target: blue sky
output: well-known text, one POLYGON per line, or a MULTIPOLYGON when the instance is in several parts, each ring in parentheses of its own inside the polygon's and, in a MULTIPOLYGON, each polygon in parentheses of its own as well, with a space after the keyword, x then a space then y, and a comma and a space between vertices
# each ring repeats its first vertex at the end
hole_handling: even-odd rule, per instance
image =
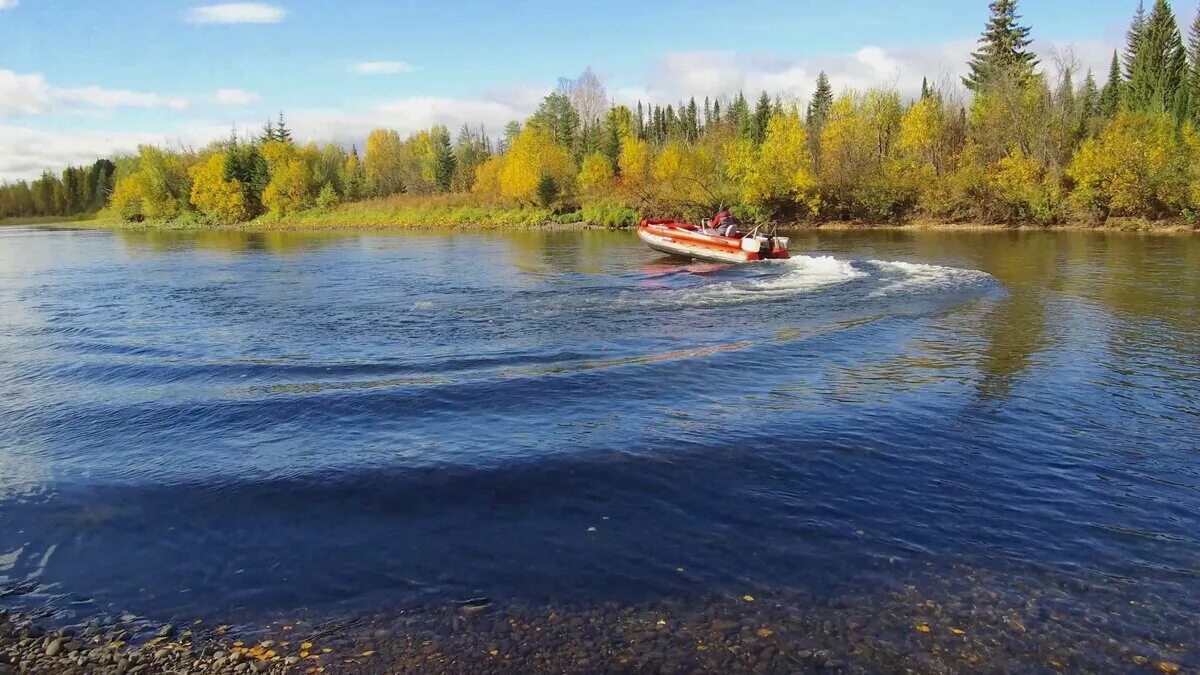
MULTIPOLYGON (((355 142, 375 125, 408 131, 435 122, 478 121, 498 130, 506 119, 523 116, 556 81, 592 66, 617 102, 652 99, 668 102, 690 95, 766 88, 803 101, 818 70, 828 69, 837 88, 888 84, 907 92, 917 88, 923 75, 952 82, 987 16, 987 0, 860 0, 842 3, 810 0, 678 1, 589 0, 329 2, 295 0, 219 5, 171 0, 0 0, 0 107, 0 179, 19 177, 145 142, 201 144, 235 125, 245 129, 283 108, 302 138, 355 142)), ((1083 67, 1102 67, 1121 37, 1136 4, 1131 0, 1024 0, 1021 9, 1043 52, 1069 50, 1083 67)), ((1183 22, 1191 22, 1195 3, 1175 4, 1183 22)))

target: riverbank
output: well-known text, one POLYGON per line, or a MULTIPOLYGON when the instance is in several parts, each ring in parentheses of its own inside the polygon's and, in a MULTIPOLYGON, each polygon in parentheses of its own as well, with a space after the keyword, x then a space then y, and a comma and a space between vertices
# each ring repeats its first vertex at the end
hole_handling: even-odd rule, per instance
POLYGON ((742 595, 671 599, 636 605, 500 605, 481 598, 434 607, 330 619, 281 619, 264 626, 239 629, 197 621, 152 625, 129 616, 110 621, 92 621, 75 628, 46 629, 28 615, 0 615, 0 674, 91 673, 114 675, 177 672, 250 673, 314 673, 705 672, 1022 672, 1107 671, 1178 673, 1196 664, 1187 616, 1174 616, 1177 629, 1146 638, 1125 624, 1139 625, 1160 608, 1112 597, 1108 606, 1081 613, 1072 601, 1073 587, 1034 584, 1020 578, 1001 577, 970 568, 958 568, 956 577, 887 593, 826 599, 759 589, 742 595))
MULTIPOLYGON (((169 221, 151 220, 130 222, 108 213, 93 214, 73 220, 39 219, 4 224, 52 225, 62 223, 76 227, 133 230, 295 231, 417 229, 509 230, 622 229, 635 227, 641 216, 626 207, 614 206, 587 207, 567 213, 532 207, 439 204, 411 205, 397 204, 395 199, 373 202, 356 202, 332 209, 312 209, 282 217, 267 215, 244 223, 216 224, 192 218, 169 221)), ((1104 221, 1076 221, 1050 225, 1026 224, 986 224, 921 220, 901 223, 878 223, 834 221, 783 223, 779 229, 791 231, 827 230, 832 231, 887 230, 906 231, 1083 231, 1185 233, 1197 232, 1196 226, 1181 220, 1154 221, 1137 218, 1112 218, 1104 221)))

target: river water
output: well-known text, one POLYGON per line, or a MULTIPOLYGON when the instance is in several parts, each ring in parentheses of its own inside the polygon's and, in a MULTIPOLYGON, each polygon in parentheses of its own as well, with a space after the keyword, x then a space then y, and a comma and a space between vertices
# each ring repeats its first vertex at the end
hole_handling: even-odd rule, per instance
POLYGON ((795 259, 732 267, 679 263, 643 248, 632 233, 150 233, 7 228, 0 237, 0 605, 45 607, 63 619, 127 612, 160 620, 191 616, 253 622, 292 612, 337 615, 388 607, 418 607, 479 595, 510 602, 640 603, 665 598, 796 592, 815 598, 890 591, 923 581, 985 575, 1002 588, 1066 588, 1064 603, 1081 611, 1142 602, 1156 609, 1121 621, 1123 633, 1164 642, 1196 634, 1200 607, 1200 237, 1081 233, 820 232, 795 236, 795 259))

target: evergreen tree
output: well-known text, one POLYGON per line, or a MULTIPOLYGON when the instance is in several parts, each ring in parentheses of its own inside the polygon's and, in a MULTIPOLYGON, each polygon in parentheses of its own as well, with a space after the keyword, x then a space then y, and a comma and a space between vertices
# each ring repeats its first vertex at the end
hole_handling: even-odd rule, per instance
POLYGON ((275 130, 275 140, 287 143, 293 142, 291 131, 285 125, 283 112, 280 110, 275 130))
POLYGON ((639 99, 637 106, 637 115, 635 132, 638 139, 645 140, 645 123, 643 106, 641 101, 639 99))
POLYGON ((581 120, 570 99, 566 94, 559 92, 554 92, 546 96, 533 116, 529 119, 528 123, 540 126, 550 134, 555 144, 565 148, 575 148, 575 141, 581 125, 581 120))
POLYGON ((449 192, 455 171, 456 159, 451 146, 449 130, 444 126, 436 126, 431 129, 430 139, 433 155, 434 181, 437 188, 440 192, 449 192))
POLYGON ((929 86, 927 77, 923 77, 921 88, 920 100, 926 100, 932 96, 932 91, 929 86))
POLYGON ((712 122, 717 124, 721 123, 722 119, 721 104, 719 98, 718 100, 714 101, 712 122))
POLYGON ((827 74, 822 70, 818 77, 815 91, 806 111, 807 123, 812 131, 818 131, 824 124, 832 107, 834 94, 827 74))
POLYGON ((750 109, 747 101, 743 93, 739 92, 737 96, 731 103, 727 115, 731 123, 735 125, 741 138, 751 138, 752 133, 750 109))
POLYGON ((704 100, 704 105, 703 112, 704 118, 703 120, 705 129, 712 124, 712 110, 710 98, 707 95, 704 100))
MULTIPOLYGON (((270 142, 276 140, 275 127, 268 117, 261 131, 258 139, 260 143, 270 142)), ((237 144, 236 132, 235 128, 231 133, 230 143, 237 144)))
POLYGON ((1100 95, 1099 112, 1103 118, 1110 119, 1116 115, 1123 95, 1122 91, 1123 87, 1121 63, 1118 52, 1114 50, 1108 79, 1100 95))
POLYGON ((1018 0, 995 0, 989 5, 991 16, 980 39, 980 49, 973 53, 969 64, 970 72, 963 80, 964 86, 973 91, 979 91, 985 87, 990 79, 999 76, 1010 76, 1022 82, 1031 77, 1038 62, 1034 53, 1028 50, 1031 43, 1030 28, 1019 24, 1020 17, 1017 13, 1018 0))
POLYGON ((1130 27, 1126 35, 1126 45, 1124 57, 1124 77, 1126 81, 1133 78, 1133 63, 1137 53, 1142 34, 1144 32, 1147 20, 1145 11, 1144 0, 1140 0, 1130 27))
POLYGON ((698 106, 694 97, 689 100, 687 108, 687 136, 689 141, 694 141, 699 138, 700 123, 698 106))
POLYGON ((505 134, 503 139, 500 143, 499 154, 506 154, 511 147, 516 138, 520 135, 522 129, 520 121, 512 120, 505 125, 505 134))
POLYGON ((767 127, 771 117, 771 110, 772 104, 771 99, 767 92, 763 91, 758 100, 751 120, 750 129, 750 137, 753 142, 757 144, 761 144, 765 138, 767 127))
POLYGON ((1195 123, 1200 124, 1200 11, 1199 9, 1189 31, 1188 49, 1189 53, 1188 89, 1189 103, 1189 117, 1195 123))
POLYGON ((1100 103, 1100 92, 1093 72, 1089 69, 1077 97, 1079 112, 1079 126, 1081 134, 1089 134, 1095 129, 1100 103))
POLYGON ((1127 88, 1127 99, 1131 109, 1158 112, 1171 112, 1182 118, 1187 108, 1187 89, 1185 85, 1187 73, 1187 58, 1182 39, 1174 14, 1167 0, 1157 0, 1138 39, 1136 54, 1131 67, 1132 75, 1127 88))

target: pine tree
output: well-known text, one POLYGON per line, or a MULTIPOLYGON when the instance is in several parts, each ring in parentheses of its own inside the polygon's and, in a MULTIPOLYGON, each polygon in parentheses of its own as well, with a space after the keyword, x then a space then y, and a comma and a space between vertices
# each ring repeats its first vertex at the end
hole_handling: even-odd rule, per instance
POLYGON ((645 140, 645 123, 643 105, 639 99, 637 106, 636 135, 638 139, 645 140))
MULTIPOLYGON (((276 140, 275 128, 269 117, 263 127, 260 133, 259 140, 260 143, 270 142, 276 140)), ((236 129, 231 131, 230 143, 237 144, 236 129)))
POLYGON ((1157 0, 1138 39, 1137 50, 1131 67, 1132 75, 1127 88, 1127 99, 1131 109, 1157 112, 1171 112, 1182 118, 1187 110, 1187 89, 1185 85, 1187 73, 1187 57, 1175 17, 1167 0, 1157 0))
POLYGON ((806 118, 809 126, 814 130, 820 130, 828 116, 833 104, 833 91, 827 74, 822 70, 818 77, 815 91, 806 111, 806 118))
POLYGON ((932 96, 932 92, 929 86, 927 77, 923 77, 921 88, 920 100, 926 100, 932 96))
POLYGON ((290 131, 285 125, 283 112, 280 111, 275 131, 275 140, 287 143, 292 142, 292 135, 290 131))
POLYGON ((1108 79, 1100 94, 1099 113, 1104 119, 1110 119, 1115 116, 1120 106, 1123 94, 1122 90, 1124 83, 1122 79, 1122 71, 1120 59, 1118 52, 1114 50, 1108 79))
POLYGON ((1137 53, 1142 34, 1145 29, 1147 21, 1145 11, 1144 0, 1140 0, 1130 27, 1126 35, 1126 45, 1124 57, 1124 77, 1126 81, 1133 78, 1133 63, 1137 53))
POLYGON ((1189 32, 1188 46, 1189 50, 1188 92, 1189 98, 1189 117, 1195 123, 1200 124, 1200 9, 1198 11, 1189 32))
POLYGON ((712 123, 720 124, 722 120, 721 104, 719 99, 714 102, 713 109, 712 123))
POLYGON ((980 39, 980 49, 972 54, 969 75, 963 78, 964 86, 973 91, 978 91, 985 87, 990 79, 999 76, 1011 76, 1022 82, 1031 77, 1038 62, 1034 53, 1028 50, 1031 43, 1030 28, 1019 24, 1020 17, 1017 13, 1018 0, 995 0, 989 5, 991 16, 980 39))
POLYGON ((707 95, 704 100, 704 106, 703 110, 704 120, 704 127, 706 128, 712 124, 712 108, 710 99, 707 95))

